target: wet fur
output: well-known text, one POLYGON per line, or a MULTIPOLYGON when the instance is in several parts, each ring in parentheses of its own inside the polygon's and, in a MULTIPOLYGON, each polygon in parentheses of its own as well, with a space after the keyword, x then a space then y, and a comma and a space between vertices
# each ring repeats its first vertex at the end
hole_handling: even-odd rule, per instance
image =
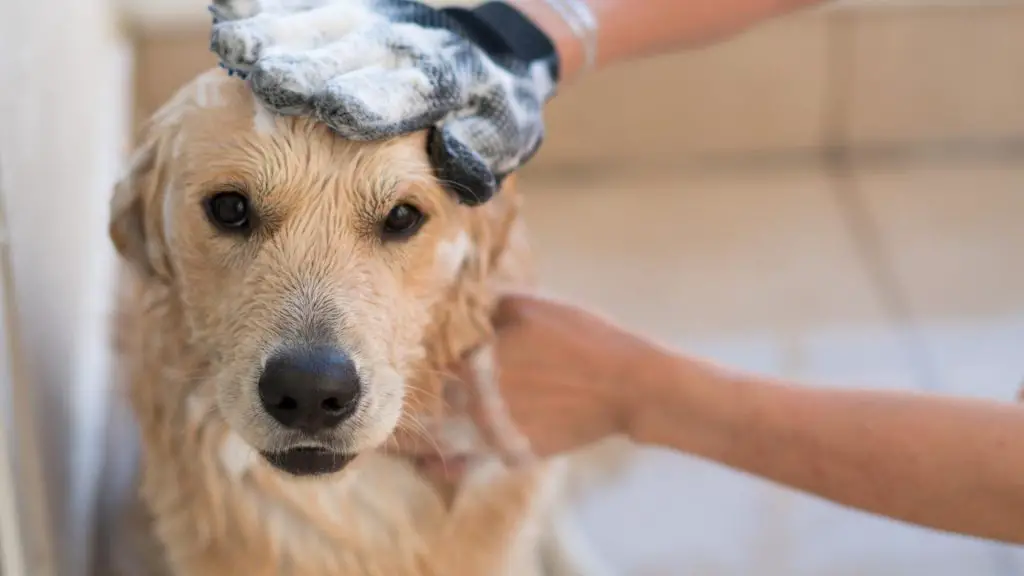
MULTIPOLYGON (((141 435, 140 502, 124 511, 141 557, 132 573, 150 576, 296 575, 467 576, 589 573, 578 552, 559 545, 567 460, 558 460, 531 470, 506 471, 493 456, 477 462, 449 506, 438 489, 388 449, 444 411, 440 400, 445 372, 454 360, 491 339, 490 313, 499 287, 531 283, 529 259, 512 179, 491 203, 474 209, 461 206, 428 176, 422 133, 383 143, 350 144, 306 119, 270 117, 256 106, 243 83, 213 70, 182 89, 150 122, 112 203, 111 236, 125 263, 116 324, 119 375, 141 435), (366 381, 374 403, 361 407, 359 427, 340 440, 361 454, 341 472, 326 478, 296 479, 269 467, 255 450, 277 441, 265 418, 256 417, 244 389, 253 364, 287 330, 273 310, 310 321, 346 325, 329 333, 356 347, 367 370, 395 369, 396 377, 366 381), (306 218, 304 226, 283 224, 276 259, 217 238, 191 207, 207 183, 249 181, 264 177, 281 220, 306 218), (401 188, 429 207, 431 219, 413 245, 377 255, 352 238, 360 217, 340 213, 386 187, 401 188), (443 244, 457 241, 466 234, 470 247, 446 277, 443 244), (396 394, 400 411, 392 417, 386 406, 396 394), (334 199, 309 197, 314 194, 334 194, 334 199), (254 265, 263 276, 253 281, 254 265)), ((462 429, 460 442, 476 443, 462 429)))

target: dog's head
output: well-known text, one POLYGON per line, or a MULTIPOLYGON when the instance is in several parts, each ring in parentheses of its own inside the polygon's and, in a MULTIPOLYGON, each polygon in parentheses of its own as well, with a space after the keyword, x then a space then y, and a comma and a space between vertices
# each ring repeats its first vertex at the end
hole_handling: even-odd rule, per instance
POLYGON ((334 472, 360 452, 378 448, 418 412, 431 411, 440 395, 438 370, 488 335, 492 291, 487 284, 515 218, 516 200, 504 192, 485 206, 466 208, 431 175, 423 133, 379 143, 349 143, 309 119, 274 117, 257 104, 243 82, 213 70, 184 88, 151 119, 125 178, 117 187, 112 207, 111 237, 143 282, 167 287, 181 312, 188 354, 201 356, 205 368, 198 385, 216 399, 216 409, 230 427, 274 466, 297 475, 334 472))

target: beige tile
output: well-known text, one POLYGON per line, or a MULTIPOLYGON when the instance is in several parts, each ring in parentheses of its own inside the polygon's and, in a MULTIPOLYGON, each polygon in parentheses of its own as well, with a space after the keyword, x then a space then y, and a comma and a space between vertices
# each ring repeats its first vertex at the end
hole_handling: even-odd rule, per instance
POLYGON ((826 16, 816 13, 789 18, 757 28, 737 38, 706 48, 619 66, 598 74, 577 85, 566 88, 548 107, 549 138, 537 160, 541 163, 560 161, 669 162, 691 155, 810 147, 818 144, 826 58, 826 16))
POLYGON ((135 104, 137 120, 144 120, 165 102, 180 87, 202 72, 217 65, 216 57, 209 51, 209 31, 207 27, 189 27, 181 29, 157 32, 145 32, 135 38, 135 104))
MULTIPOLYGON (((992 319, 924 321, 918 331, 935 366, 937 388, 947 393, 985 398, 1003 401, 1013 401, 1024 384, 1024 356, 1021 352, 1024 341, 1024 306, 1018 313, 992 319)), ((1019 554, 1024 561, 1024 549, 1019 554)))
POLYGON ((858 182, 903 292, 909 300, 912 314, 921 322, 950 317, 1002 316, 1024 312, 1024 163, 1014 167, 962 166, 876 170, 859 174, 858 182))
POLYGON ((860 262, 826 178, 814 169, 793 172, 738 176, 681 176, 663 175, 603 177, 588 183, 580 178, 559 182, 525 178, 521 185, 527 196, 527 216, 546 285, 553 291, 607 311, 632 326, 677 341, 727 334, 796 333, 818 327, 858 324, 876 325, 883 321, 878 299, 860 262))
POLYGON ((984 6, 956 8, 917 8, 861 11, 856 15, 852 40, 852 77, 850 92, 845 96, 849 106, 849 137, 854 144, 866 144, 933 140, 938 139, 1024 137, 1024 32, 1024 4, 1007 6, 984 6))

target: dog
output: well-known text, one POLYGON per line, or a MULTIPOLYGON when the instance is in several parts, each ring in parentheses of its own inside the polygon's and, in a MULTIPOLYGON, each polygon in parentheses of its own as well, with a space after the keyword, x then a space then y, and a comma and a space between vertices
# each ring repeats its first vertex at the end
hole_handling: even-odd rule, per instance
MULTIPOLYGON (((139 501, 126 509, 134 550, 148 550, 129 573, 174 575, 590 576, 608 571, 566 518, 574 456, 509 470, 487 450, 468 421, 447 417, 444 397, 449 367, 470 353, 486 379, 493 328, 489 317, 502 289, 531 287, 534 280, 514 176, 485 206, 465 207, 432 176, 423 132, 383 142, 349 142, 308 118, 275 116, 262 108, 242 81, 212 69, 183 87, 149 120, 111 203, 110 236, 123 262, 115 325, 117 370, 140 435, 139 501), (439 443, 438 457, 465 464, 465 473, 451 490, 421 473, 400 448, 411 439, 426 436, 439 443)), ((607 454, 596 460, 611 468, 607 454)))

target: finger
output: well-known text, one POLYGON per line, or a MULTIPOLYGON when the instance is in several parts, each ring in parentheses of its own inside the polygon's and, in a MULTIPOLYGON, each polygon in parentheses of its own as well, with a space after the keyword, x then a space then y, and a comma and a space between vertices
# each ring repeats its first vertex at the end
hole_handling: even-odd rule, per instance
POLYGON ((240 21, 230 21, 215 23, 211 33, 210 48, 218 57, 224 66, 234 70, 248 72, 264 50, 266 39, 255 29, 250 19, 240 21))
POLYGON ((222 15, 224 19, 236 19, 249 18, 261 14, 270 14, 281 15, 307 11, 319 8, 331 4, 346 3, 350 4, 364 0, 217 0, 212 0, 210 10, 218 15, 222 15))
POLYGON ((521 293, 507 292, 500 298, 492 315, 492 320, 495 326, 495 329, 499 331, 511 328, 521 323, 524 303, 529 304, 533 297, 525 292, 521 293))
MULTIPOLYGON (((273 54, 260 58, 254 66, 250 80, 253 91, 269 108, 278 113, 312 115, 317 109, 318 101, 324 94, 332 80, 349 72, 361 69, 388 58, 388 51, 378 42, 364 34, 356 34, 319 49, 273 54)), ((356 84, 360 88, 370 91, 373 87, 356 84)))
POLYGON ((468 143, 484 158, 491 170, 500 175, 508 174, 519 168, 525 159, 533 155, 540 145, 544 132, 542 103, 530 79, 505 75, 496 77, 504 81, 490 83, 469 96, 468 107, 477 111, 473 118, 451 127, 460 139, 468 143))
POLYGON ((478 425, 490 444, 500 452, 508 463, 517 466, 531 463, 536 460, 531 448, 529 439, 518 429, 512 420, 499 388, 498 383, 499 376, 493 346, 484 346, 469 356, 468 377, 464 381, 469 387, 470 405, 478 425))
POLYGON ((466 109, 474 112, 470 115, 451 117, 443 122, 440 132, 433 140, 432 159, 440 177, 447 180, 465 203, 475 205, 486 201, 497 191, 503 177, 512 172, 537 151, 543 139, 543 124, 539 102, 516 80, 504 83, 493 83, 483 90, 469 97, 466 109))
POLYGON ((440 88, 447 81, 442 77, 444 70, 434 71, 412 68, 391 70, 370 66, 331 79, 316 98, 317 117, 345 137, 354 140, 382 140, 424 129, 436 123, 458 105, 451 92, 440 88))
MULTIPOLYGON (((252 73, 253 91, 272 109, 284 114, 312 113, 347 138, 359 140, 379 140, 426 128, 440 120, 444 115, 461 106, 463 90, 451 64, 420 54, 397 40, 400 31, 391 30, 390 35, 372 29, 350 35, 322 48, 300 52, 265 56, 257 62, 252 73)), ((430 31, 429 35, 439 42, 444 41, 444 31, 430 31)))
POLYGON ((249 70, 262 56, 274 53, 295 55, 333 43, 357 31, 388 24, 384 17, 372 11, 364 0, 353 0, 326 4, 318 7, 278 13, 274 11, 262 11, 250 17, 216 24, 211 35, 211 48, 227 66, 239 70, 249 70))
POLYGON ((438 180, 463 203, 470 206, 479 205, 489 200, 498 190, 499 182, 485 161, 472 147, 453 132, 452 128, 457 122, 446 122, 439 128, 435 127, 428 138, 428 155, 438 180))
POLYGON ((315 109, 315 96, 320 90, 319 78, 315 76, 315 70, 311 70, 307 67, 308 61, 304 58, 283 55, 272 58, 265 58, 259 61, 249 77, 249 83, 254 95, 269 109, 282 115, 311 115, 315 109))
POLYGON ((267 2, 260 0, 214 0, 209 8, 216 21, 227 20, 232 20, 251 17, 263 11, 264 6, 267 2))
POLYGON ((445 408, 448 413, 456 415, 464 415, 468 413, 470 406, 470 392, 465 382, 466 375, 460 374, 457 368, 455 375, 446 379, 442 392, 445 408))

